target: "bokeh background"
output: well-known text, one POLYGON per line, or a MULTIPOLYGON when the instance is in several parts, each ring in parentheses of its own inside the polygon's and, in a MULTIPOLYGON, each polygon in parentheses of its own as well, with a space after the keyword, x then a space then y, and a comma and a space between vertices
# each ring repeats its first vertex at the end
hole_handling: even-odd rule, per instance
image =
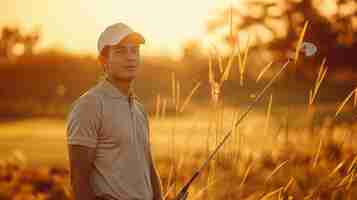
POLYGON ((135 90, 150 116, 153 133, 152 144, 163 180, 165 195, 172 196, 214 147, 233 123, 282 65, 288 56, 294 55, 305 25, 304 41, 315 43, 318 49, 316 56, 300 59, 290 65, 238 129, 227 147, 208 168, 194 189, 191 198, 206 199, 254 199, 265 198, 300 199, 304 197, 326 199, 353 199, 357 194, 355 170, 356 162, 356 123, 357 83, 357 2, 353 0, 231 0, 130 1, 118 0, 91 1, 75 0, 50 1, 0 0, 0 199, 71 199, 68 176, 68 159, 65 139, 66 117, 74 100, 102 79, 103 71, 97 59, 96 44, 98 36, 105 27, 116 22, 127 23, 145 36, 147 42, 142 48, 142 62, 139 76, 134 83, 135 90), (218 82, 226 70, 228 74, 219 86, 212 83, 211 77, 218 82), (227 191, 227 185, 238 185, 227 191), (228 168, 227 174, 219 172, 228 168))

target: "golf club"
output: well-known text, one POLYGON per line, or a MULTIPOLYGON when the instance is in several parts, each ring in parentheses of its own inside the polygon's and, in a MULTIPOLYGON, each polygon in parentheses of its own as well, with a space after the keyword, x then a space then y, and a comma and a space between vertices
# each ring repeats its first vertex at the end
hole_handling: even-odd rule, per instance
MULTIPOLYGON (((193 175, 189 180, 181 189, 178 194, 173 200, 184 200, 187 198, 188 194, 188 190, 193 181, 199 176, 203 169, 215 155, 222 146, 231 135, 232 134, 233 128, 231 128, 226 134, 224 137, 214 150, 205 161, 201 166, 193 175)), ((259 93, 254 100, 248 107, 246 111, 242 114, 236 122, 235 121, 234 127, 237 127, 254 107, 258 101, 262 98, 266 91, 286 68, 291 61, 293 60, 292 58, 288 58, 281 68, 265 86, 259 93)), ((314 44, 307 42, 303 42, 300 51, 304 53, 304 55, 308 57, 312 56, 317 52, 317 48, 314 44)))

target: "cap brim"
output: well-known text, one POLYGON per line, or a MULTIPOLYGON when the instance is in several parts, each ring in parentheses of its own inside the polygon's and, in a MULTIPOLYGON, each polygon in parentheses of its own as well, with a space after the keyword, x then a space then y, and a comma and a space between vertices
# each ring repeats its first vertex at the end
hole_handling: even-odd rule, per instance
POLYGON ((132 43, 137 44, 143 44, 145 43, 145 39, 144 38, 141 34, 136 32, 131 32, 133 33, 130 33, 122 39, 120 41, 118 44, 132 43))
POLYGON ((112 38, 111 41, 106 42, 102 42, 107 44, 102 46, 102 47, 98 45, 98 51, 101 53, 105 47, 109 46, 113 46, 125 44, 143 44, 145 43, 145 39, 144 38, 140 33, 136 32, 128 32, 120 37, 112 38))

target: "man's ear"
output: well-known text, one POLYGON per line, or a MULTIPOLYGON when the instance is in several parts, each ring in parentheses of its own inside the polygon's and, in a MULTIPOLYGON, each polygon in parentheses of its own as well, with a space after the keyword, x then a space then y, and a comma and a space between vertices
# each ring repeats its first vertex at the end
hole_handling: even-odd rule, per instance
POLYGON ((105 58, 101 55, 99 55, 98 58, 98 60, 101 65, 105 64, 105 58))
POLYGON ((100 56, 99 54, 98 59, 100 63, 104 69, 105 70, 106 70, 107 62, 107 60, 105 56, 101 55, 100 56))

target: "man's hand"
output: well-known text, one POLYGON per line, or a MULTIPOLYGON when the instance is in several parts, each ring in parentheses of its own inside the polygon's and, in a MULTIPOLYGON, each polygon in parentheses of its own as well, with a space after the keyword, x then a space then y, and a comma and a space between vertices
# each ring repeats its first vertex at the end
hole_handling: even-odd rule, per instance
POLYGON ((188 191, 185 191, 180 193, 172 200, 186 200, 188 195, 188 191))

